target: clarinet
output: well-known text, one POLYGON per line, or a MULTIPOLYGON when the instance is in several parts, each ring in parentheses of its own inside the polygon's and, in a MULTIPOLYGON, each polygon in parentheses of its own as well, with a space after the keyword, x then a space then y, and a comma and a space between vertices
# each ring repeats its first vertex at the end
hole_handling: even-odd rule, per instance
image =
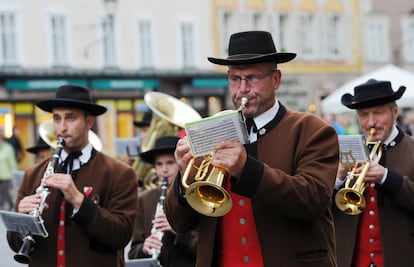
MULTIPOLYGON (((161 192, 159 200, 157 204, 156 211, 154 217, 155 218, 160 215, 165 213, 164 212, 164 204, 168 186, 168 179, 167 177, 162 180, 161 185, 161 192)), ((160 239, 158 240, 162 240, 164 233, 163 231, 160 231, 153 226, 151 230, 151 234, 155 235, 160 239)), ((158 259, 161 251, 162 250, 153 248, 151 249, 152 259, 158 259)))
MULTIPOLYGON (((33 210, 30 215, 37 217, 40 225, 43 229, 45 234, 43 236, 44 238, 48 237, 48 233, 45 228, 43 220, 41 216, 45 207, 47 198, 50 193, 48 187, 42 182, 36 190, 36 194, 40 195, 40 203, 37 209, 33 210)), ((23 239, 23 243, 18 253, 14 255, 14 259, 18 262, 23 264, 27 264, 31 261, 30 254, 34 249, 35 239, 28 233, 23 239)), ((43 178, 48 176, 54 173, 58 166, 60 158, 60 155, 64 145, 64 141, 61 137, 57 141, 57 145, 53 153, 52 158, 49 162, 43 176, 43 178)))

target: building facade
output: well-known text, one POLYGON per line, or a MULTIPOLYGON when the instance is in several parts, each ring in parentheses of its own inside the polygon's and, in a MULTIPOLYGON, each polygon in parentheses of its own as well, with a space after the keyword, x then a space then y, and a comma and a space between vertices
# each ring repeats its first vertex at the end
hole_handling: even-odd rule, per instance
POLYGON ((0 0, 0 124, 17 126, 26 134, 22 141, 25 146, 31 146, 36 139, 38 125, 51 117, 34 106, 37 100, 52 96, 59 85, 70 83, 89 87, 95 100, 108 108, 108 112, 99 120, 95 130, 102 141, 106 152, 115 156, 115 139, 136 136, 132 121, 140 118, 147 107, 142 97, 149 91, 160 91, 186 101, 203 116, 209 116, 223 109, 232 108, 227 91, 226 69, 207 62, 207 56, 226 57, 229 36, 234 32, 246 30, 266 30, 272 32, 278 50, 298 53, 297 59, 287 64, 281 64, 283 78, 277 96, 288 107, 307 112, 321 113, 318 108, 319 100, 351 78, 362 72, 364 65, 362 16, 360 0, 203 0, 199 1, 181 0, 166 1, 118 0, 43 0, 35 1, 13 0, 0 0))

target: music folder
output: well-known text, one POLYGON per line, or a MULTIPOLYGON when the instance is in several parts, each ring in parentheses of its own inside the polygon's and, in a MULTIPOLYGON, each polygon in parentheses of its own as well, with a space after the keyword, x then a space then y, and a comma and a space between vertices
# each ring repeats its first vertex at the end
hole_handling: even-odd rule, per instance
POLYGON ((216 115, 187 123, 185 123, 185 129, 191 149, 191 152, 194 157, 204 156, 212 152, 215 145, 219 142, 225 140, 231 140, 240 142, 242 144, 248 143, 249 137, 242 113, 238 110, 226 110, 216 114, 216 115))
POLYGON ((365 144, 365 137, 362 135, 340 135, 338 136, 340 151, 340 162, 345 165, 350 166, 354 165, 355 163, 368 162, 369 160, 369 152, 368 148, 365 144))
POLYGON ((36 216, 14 212, 8 211, 0 210, 0 216, 6 229, 13 232, 17 232, 23 235, 35 235, 44 237, 48 237, 48 233, 45 228, 42 218, 36 216))

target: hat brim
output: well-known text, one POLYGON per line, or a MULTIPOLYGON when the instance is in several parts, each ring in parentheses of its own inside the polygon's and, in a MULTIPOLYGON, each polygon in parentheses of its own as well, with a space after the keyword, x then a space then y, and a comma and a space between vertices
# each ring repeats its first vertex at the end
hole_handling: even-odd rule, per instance
POLYGON ((133 121, 133 125, 136 127, 141 127, 150 126, 150 122, 143 122, 137 121, 133 121))
POLYGON ((76 100, 61 99, 57 98, 58 99, 48 99, 39 101, 36 105, 43 110, 47 112, 52 112, 53 108, 58 107, 62 107, 75 108, 85 110, 91 113, 92 115, 97 116, 102 114, 106 112, 107 108, 103 106, 95 104, 88 102, 76 100))
POLYGON ((50 146, 46 144, 42 145, 39 145, 27 148, 26 150, 27 152, 35 154, 42 150, 46 149, 50 149, 50 146))
POLYGON ((355 101, 353 96, 351 94, 347 93, 342 96, 341 100, 342 104, 351 109, 358 109, 365 108, 382 105, 385 104, 395 101, 401 98, 404 93, 406 89, 406 87, 405 86, 401 86, 397 91, 391 94, 387 95, 383 95, 379 97, 378 96, 374 96, 370 98, 365 99, 362 101, 355 101))
POLYGON ((241 65, 248 64, 265 63, 269 62, 278 63, 284 63, 292 60, 296 57, 296 53, 269 53, 271 54, 259 55, 256 54, 252 55, 236 55, 230 56, 225 59, 210 57, 207 59, 212 63, 219 65, 227 65, 225 66, 234 65, 241 65))
POLYGON ((139 154, 140 158, 145 162, 152 164, 154 164, 155 158, 155 156, 162 154, 173 154, 175 150, 175 147, 161 147, 159 148, 153 149, 139 154))

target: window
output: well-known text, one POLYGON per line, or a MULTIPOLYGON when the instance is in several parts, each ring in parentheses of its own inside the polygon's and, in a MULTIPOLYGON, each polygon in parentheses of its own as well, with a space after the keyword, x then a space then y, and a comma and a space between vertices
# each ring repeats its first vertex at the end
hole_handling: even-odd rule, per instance
POLYGON ((66 17, 59 15, 52 15, 50 18, 51 38, 52 60, 53 64, 57 66, 63 66, 68 65, 68 59, 66 29, 66 17))
POLYGON ((326 28, 326 53, 327 59, 338 59, 343 57, 343 53, 340 40, 343 35, 343 33, 341 19, 338 15, 333 14, 329 14, 326 18, 326 24, 325 22, 326 28))
POLYGON ((148 20, 140 20, 138 23, 138 29, 139 49, 139 53, 141 66, 144 68, 149 68, 154 66, 154 54, 153 49, 152 30, 152 26, 150 21, 148 20))
POLYGON ((289 39, 288 41, 289 35, 289 16, 286 14, 276 14, 273 18, 273 26, 274 36, 276 37, 274 41, 276 42, 276 47, 279 52, 285 52, 289 50, 288 48, 289 39))
POLYGON ((230 36, 235 30, 234 31, 235 18, 234 14, 230 11, 224 11, 220 13, 220 22, 221 24, 219 28, 220 30, 220 41, 219 39, 220 45, 220 52, 222 57, 223 57, 227 56, 228 52, 228 41, 230 37, 230 36))
POLYGON ((384 63, 390 61, 390 57, 389 50, 390 52, 389 33, 389 23, 386 17, 382 16, 373 16, 366 19, 365 25, 365 29, 364 52, 366 61, 374 63, 384 63))
POLYGON ((194 67, 195 63, 194 62, 194 29, 192 24, 190 23, 183 23, 180 25, 181 47, 181 52, 183 67, 194 67))
POLYGON ((311 14, 303 14, 299 16, 298 27, 298 54, 302 55, 303 59, 311 59, 315 56, 316 50, 315 48, 317 35, 315 28, 315 17, 311 14))
POLYGON ((103 53, 104 65, 107 67, 115 67, 116 63, 115 44, 114 22, 113 18, 114 17, 110 16, 108 17, 103 19, 102 25, 103 33, 103 53))
POLYGON ((17 47, 16 24, 16 18, 14 13, 10 12, 0 12, 0 64, 4 66, 11 65, 17 65, 17 52, 16 47, 17 47))
POLYGON ((414 63, 414 15, 409 15, 411 16, 404 17, 402 20, 403 29, 402 30, 402 42, 400 46, 396 48, 397 50, 397 54, 401 49, 402 51, 405 62, 412 63, 414 63))

